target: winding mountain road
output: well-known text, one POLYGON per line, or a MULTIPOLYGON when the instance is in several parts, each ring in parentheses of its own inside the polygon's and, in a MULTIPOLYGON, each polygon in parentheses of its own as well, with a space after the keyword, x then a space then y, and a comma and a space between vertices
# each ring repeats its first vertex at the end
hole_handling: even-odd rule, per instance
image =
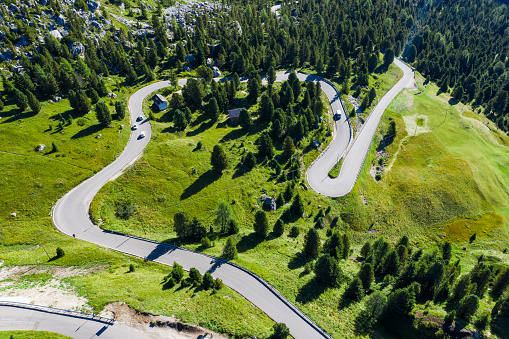
MULTIPOLYGON (((177 247, 127 235, 103 230, 94 225, 90 219, 89 212, 91 201, 104 184, 116 178, 139 158, 150 140, 152 133, 151 125, 146 118, 136 123, 136 118, 143 115, 142 105, 144 98, 157 90, 171 85, 166 81, 161 81, 144 87, 132 95, 129 101, 131 124, 138 123, 138 129, 131 132, 131 137, 121 155, 112 163, 91 178, 78 185, 57 202, 53 211, 53 223, 62 233, 118 251, 168 265, 177 262, 187 270, 194 266, 202 273, 211 272, 213 276, 222 279, 225 284, 239 293, 277 322, 282 322, 288 325, 291 335, 297 339, 330 338, 324 331, 266 282, 246 269, 220 259, 177 247), (145 132, 145 138, 140 137, 141 132, 145 132)), ((334 122, 334 139, 323 154, 308 169, 307 176, 308 182, 312 189, 321 194, 332 196, 341 196, 347 194, 353 187, 383 112, 392 99, 397 95, 410 80, 412 73, 410 68, 396 59, 395 64, 403 69, 404 77, 382 98, 353 144, 347 152, 351 139, 351 130, 340 100, 340 95, 334 86, 319 77, 298 73, 300 81, 320 81, 322 89, 327 96, 333 112, 340 110, 343 118, 334 122), (328 172, 341 156, 346 154, 339 177, 333 180, 328 177, 328 172)), ((277 82, 288 79, 288 73, 277 73, 277 82)), ((186 80, 181 78, 178 85, 184 85, 186 80)))
POLYGON ((382 116, 386 108, 395 97, 399 93, 406 87, 411 84, 414 76, 413 70, 400 60, 395 59, 394 62, 403 72, 403 76, 382 98, 373 110, 359 133, 358 133, 348 149, 343 145, 345 138, 341 136, 340 131, 329 148, 323 152, 320 156, 308 169, 306 173, 306 178, 309 185, 315 192, 332 197, 339 197, 344 196, 351 192, 354 186, 368 152, 382 116), (328 176, 328 172, 342 157, 343 160, 339 176, 333 179, 328 176), (336 142, 338 138, 342 141, 336 142))

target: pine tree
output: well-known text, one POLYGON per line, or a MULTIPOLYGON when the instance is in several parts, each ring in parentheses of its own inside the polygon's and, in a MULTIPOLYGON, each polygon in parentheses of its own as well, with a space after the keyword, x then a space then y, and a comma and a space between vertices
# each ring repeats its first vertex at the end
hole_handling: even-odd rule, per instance
POLYGON ((462 276, 461 276, 454 287, 452 293, 451 298, 455 300, 459 300, 465 297, 470 290, 471 284, 471 279, 470 275, 466 274, 462 276))
POLYGON ((214 280, 210 272, 207 272, 203 275, 202 286, 206 291, 214 286, 214 280))
POLYGON ((283 152, 282 154, 284 158, 289 159, 292 157, 295 152, 295 147, 292 139, 288 136, 287 136, 284 141, 283 144, 283 152))
POLYGON ((271 121, 274 115, 274 106, 272 101, 270 97, 267 93, 263 93, 265 94, 262 94, 261 99, 259 111, 259 118, 262 123, 267 123, 271 121))
POLYGON ((252 126, 252 119, 250 113, 246 110, 244 109, 240 111, 239 118, 239 125, 243 128, 247 130, 252 126))
POLYGON ((274 150, 273 146, 272 141, 269 136, 265 133, 263 133, 259 138, 258 155, 261 157, 265 157, 265 155, 268 159, 272 159, 274 156, 274 150))
POLYGON ((115 108, 117 120, 123 120, 125 116, 126 112, 126 107, 124 102, 120 100, 119 100, 115 102, 115 108))
POLYGON ((398 289, 391 293, 388 298, 386 306, 384 312, 384 317, 387 318, 399 319, 399 318, 407 316, 412 310, 415 304, 415 294, 411 288, 404 288, 402 289, 398 289))
POLYGON ((362 282, 363 287, 365 291, 368 291, 371 285, 374 280, 374 271, 370 263, 365 263, 361 268, 358 273, 358 277, 362 282))
POLYGON ((502 295, 509 285, 509 268, 506 268, 506 269, 499 273, 497 277, 496 277, 491 291, 495 296, 499 296, 502 295))
POLYGON ((34 114, 38 114, 39 113, 41 109, 41 105, 39 101, 32 92, 28 91, 27 92, 27 97, 28 105, 31 109, 34 114))
POLYGON ((371 105, 376 96, 376 91, 374 87, 372 87, 369 93, 369 105, 371 105))
POLYGON ((211 154, 211 164, 214 170, 219 173, 223 173, 221 172, 228 167, 228 161, 225 153, 221 147, 220 145, 215 145, 211 154))
POLYGON ((184 113, 181 110, 177 109, 174 111, 174 115, 173 119, 174 125, 178 130, 183 131, 188 126, 188 122, 186 118, 184 113))
POLYGON ((354 301, 361 301, 365 294, 362 281, 358 278, 354 278, 347 288, 346 289, 344 293, 344 296, 354 301))
POLYGON ((193 107, 198 107, 201 105, 203 98, 202 88, 202 84, 197 80, 193 78, 190 78, 182 89, 182 95, 184 99, 187 104, 193 107))
POLYGON ((16 88, 14 88, 14 101, 20 110, 23 111, 28 107, 28 100, 25 94, 18 89, 16 88))
POLYGON ((232 260, 236 258, 237 256, 237 249, 236 245, 232 239, 232 237, 228 237, 224 247, 222 257, 227 260, 232 260))
POLYGON ((217 226, 219 226, 222 233, 226 233, 228 224, 232 218, 233 216, 230 206, 225 201, 221 200, 219 200, 215 211, 214 214, 215 215, 214 222, 217 226))
POLYGON ((276 78, 276 73, 274 69, 274 67, 270 67, 267 73, 267 78, 268 84, 273 84, 275 82, 276 78))
POLYGON ((255 214, 255 218, 254 227, 253 225, 256 234, 262 238, 266 238, 268 234, 269 228, 269 226, 267 216, 265 212, 261 210, 258 210, 255 214))
POLYGON ((174 230, 176 233, 178 237, 185 238, 191 236, 191 232, 189 216, 184 212, 181 211, 174 214, 174 230))
POLYGON ((458 307, 456 311, 457 316, 467 321, 470 321, 471 317, 474 315, 477 310, 479 306, 479 298, 475 295, 468 295, 470 296, 466 296, 460 300, 458 307))
POLYGON ((366 110, 369 105, 369 98, 367 94, 363 99, 361 103, 360 107, 363 112, 366 110))
POLYGON ((281 220, 283 219, 278 219, 275 224, 273 228, 273 232, 276 237, 279 237, 283 235, 284 231, 284 222, 281 220))
POLYGON ((111 115, 109 109, 104 101, 100 100, 96 105, 95 112, 96 110, 96 116, 100 124, 104 126, 108 126, 111 124, 112 120, 111 115))
POLYGON ((344 275, 337 261, 332 257, 326 254, 317 259, 314 270, 317 280, 328 286, 332 287, 336 287, 341 283, 344 278, 344 275))
POLYGON ((245 157, 244 160, 243 164, 248 168, 250 169, 256 166, 256 160, 255 156, 252 152, 248 152, 245 157))
POLYGON ((290 210, 292 214, 295 218, 301 218, 304 213, 304 205, 300 196, 300 194, 297 194, 294 199, 290 208, 290 210))
POLYGON ((332 235, 327 239, 324 245, 323 249, 324 253, 328 254, 336 259, 342 258, 343 250, 343 240, 339 233, 335 231, 333 231, 332 235))
POLYGON ((219 117, 219 113, 220 113, 216 98, 212 97, 214 98, 211 98, 207 105, 206 109, 206 113, 208 118, 213 121, 217 121, 219 117))
POLYGON ((365 242, 360 251, 360 253, 363 258, 367 258, 371 253, 371 244, 369 242, 365 242))
POLYGON ((394 50, 390 48, 388 48, 385 53, 384 56, 384 66, 388 67, 394 60, 395 54, 394 50))
POLYGON ((350 253, 350 239, 347 233, 344 233, 343 236, 342 240, 343 244, 342 248, 343 250, 342 255, 342 259, 347 259, 350 253))
POLYGON ((308 256, 313 258, 317 258, 319 254, 321 245, 320 238, 318 233, 316 229, 312 228, 308 231, 308 232, 305 237, 304 244, 304 253, 308 256))
POLYGON ((449 242, 445 242, 442 246, 442 257, 445 263, 448 264, 451 258, 452 254, 451 250, 451 245, 449 242))

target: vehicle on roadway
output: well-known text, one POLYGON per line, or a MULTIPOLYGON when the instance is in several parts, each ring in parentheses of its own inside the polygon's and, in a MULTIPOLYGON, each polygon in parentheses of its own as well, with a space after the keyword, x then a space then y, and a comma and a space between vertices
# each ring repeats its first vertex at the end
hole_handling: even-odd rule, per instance
POLYGON ((138 126, 137 128, 137 124, 135 124, 132 126, 132 130, 137 130, 138 126))
POLYGON ((146 134, 146 132, 144 131, 142 131, 139 136, 139 139, 144 138, 146 134))
POLYGON ((141 115, 137 117, 136 121, 142 121, 143 120, 143 116, 141 115))
POLYGON ((339 109, 338 111, 337 109, 336 114, 334 114, 334 121, 337 121, 341 119, 341 113, 339 109))

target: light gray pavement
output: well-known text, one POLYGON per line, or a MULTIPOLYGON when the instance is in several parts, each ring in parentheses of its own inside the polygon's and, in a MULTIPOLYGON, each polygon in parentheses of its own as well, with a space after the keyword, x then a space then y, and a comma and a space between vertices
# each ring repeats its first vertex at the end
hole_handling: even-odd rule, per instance
MULTIPOLYGON (((403 72, 403 77, 382 98, 375 107, 361 130, 357 135, 344 156, 342 165, 339 176, 333 179, 328 176, 328 172, 343 156, 344 148, 331 146, 309 167, 306 176, 309 186, 318 193, 332 197, 340 197, 348 194, 353 188, 368 152, 382 116, 385 110, 392 100, 407 86, 411 83, 414 76, 412 69, 400 60, 395 59, 394 62, 403 72)), ((335 138, 341 138, 341 131, 338 131, 339 136, 335 138)))
POLYGON ((118 323, 111 323, 68 315, 58 314, 50 312, 19 307, 0 305, 0 331, 13 330, 24 330, 47 331, 62 334, 74 338, 84 339, 93 338, 115 339, 119 338, 126 339, 146 339, 146 336, 130 331, 128 327, 118 323))
MULTIPOLYGON (((239 293, 274 320, 287 324, 293 337, 297 339, 329 338, 329 336, 292 304, 264 281, 250 272, 240 267, 209 256, 169 245, 155 242, 148 240, 102 230, 93 224, 89 216, 89 208, 92 200, 101 187, 109 181, 119 176, 128 166, 136 161, 151 138, 151 129, 149 121, 145 119, 141 123, 137 122, 138 130, 132 132, 131 137, 123 152, 115 161, 91 178, 85 181, 65 195, 55 206, 53 212, 53 222, 58 229, 65 234, 112 249, 167 265, 177 262, 187 270, 193 267, 197 268, 201 273, 211 272, 213 276, 222 279, 225 284, 239 293), (139 140, 139 136, 142 131, 146 132, 146 137, 139 140)), ((143 99, 158 89, 169 86, 169 82, 163 81, 142 88, 132 95, 129 101, 131 123, 135 123, 136 118, 142 114, 142 107, 143 99)), ((280 74, 278 79, 283 79, 288 76, 280 74)), ((186 80, 179 80, 180 85, 184 84, 186 80)))
MULTIPOLYGON (((235 290, 277 322, 284 322, 290 329, 291 335, 297 339, 330 338, 327 334, 266 282, 243 268, 216 258, 184 249, 122 234, 102 230, 93 224, 89 216, 89 210, 92 199, 104 184, 118 177, 123 171, 137 160, 150 139, 152 131, 150 124, 146 118, 141 122, 135 122, 136 118, 143 114, 142 107, 143 99, 156 90, 169 86, 168 81, 161 81, 142 88, 131 96, 129 103, 132 124, 138 123, 138 130, 132 131, 130 139, 123 152, 117 159, 94 176, 73 189, 57 202, 53 211, 53 221, 57 228, 65 234, 112 249, 167 265, 177 262, 187 270, 194 266, 202 273, 211 272, 213 276, 222 279, 227 286, 235 290), (146 134, 145 138, 138 138, 143 130, 146 134)), ((320 80, 322 89, 326 94, 334 112, 338 110, 342 110, 342 118, 335 123, 334 139, 325 152, 313 165, 308 172, 311 187, 320 193, 328 195, 329 189, 322 179, 323 172, 326 176, 329 170, 348 147, 350 140, 350 128, 336 89, 325 81, 320 80)), ((384 105, 380 113, 372 112, 381 115, 373 123, 369 120, 349 154, 355 153, 360 155, 353 158, 355 175, 345 170, 348 176, 343 175, 343 169, 338 180, 351 180, 351 185, 347 193, 351 190, 363 161, 383 111, 390 101, 404 86, 402 85, 381 100, 379 105, 384 105), (364 140, 364 136, 370 140, 364 140)), ((305 81, 317 81, 316 77, 298 73, 299 79, 305 81)), ((282 81, 288 78, 288 73, 277 73, 277 81, 282 81)), ((348 155, 342 168, 348 169, 347 163, 348 155)), ((330 183, 331 186, 343 188, 343 184, 339 185, 330 183)), ((180 79, 179 85, 185 84, 185 79, 180 79)), ((337 194, 337 190, 333 190, 332 194, 337 194)), ((405 71, 404 80, 408 76, 405 71)))

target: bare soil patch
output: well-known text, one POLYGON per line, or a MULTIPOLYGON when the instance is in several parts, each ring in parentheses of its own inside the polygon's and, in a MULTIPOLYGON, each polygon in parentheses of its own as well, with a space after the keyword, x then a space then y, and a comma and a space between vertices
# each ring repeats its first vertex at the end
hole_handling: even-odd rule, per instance
POLYGON ((179 320, 173 317, 161 316, 139 312, 122 302, 116 302, 107 305, 101 315, 107 317, 112 318, 115 313, 116 319, 119 323, 129 327, 131 330, 136 331, 152 338, 183 339, 191 338, 196 339, 199 335, 212 334, 212 338, 226 339, 227 337, 209 330, 205 328, 180 322, 179 320))

